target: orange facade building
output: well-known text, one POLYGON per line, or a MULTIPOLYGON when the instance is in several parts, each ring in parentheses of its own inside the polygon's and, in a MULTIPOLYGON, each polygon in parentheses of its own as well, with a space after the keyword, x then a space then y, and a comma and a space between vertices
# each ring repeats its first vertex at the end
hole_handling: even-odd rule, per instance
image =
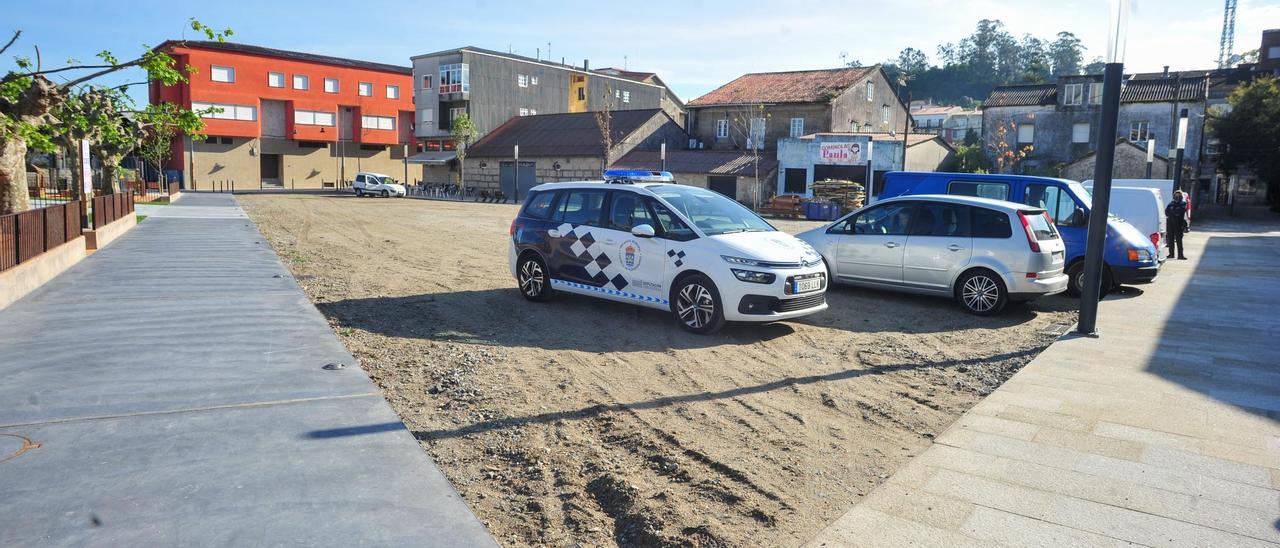
POLYGON ((171 87, 151 82, 150 102, 170 102, 202 112, 207 139, 184 138, 175 143, 166 171, 180 171, 184 187, 199 189, 234 183, 237 188, 321 188, 341 186, 353 179, 358 171, 380 172, 413 183, 418 177, 408 177, 403 155, 415 153, 412 68, 240 44, 206 41, 168 41, 158 48, 174 57, 180 66, 195 67, 188 80, 171 87))

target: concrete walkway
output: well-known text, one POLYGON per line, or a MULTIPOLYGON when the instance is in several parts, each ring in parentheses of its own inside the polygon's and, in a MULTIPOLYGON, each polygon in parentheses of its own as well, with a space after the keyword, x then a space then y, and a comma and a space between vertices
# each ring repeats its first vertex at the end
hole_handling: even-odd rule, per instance
POLYGON ((931 446, 818 536, 811 546, 1280 546, 1280 370, 1280 224, 1223 224, 1187 235, 1189 261, 1169 261, 1155 283, 1108 298, 1100 305, 1100 339, 1070 337, 1060 340, 954 424, 931 446))
POLYGON ((190 194, 174 205, 144 208, 148 218, 134 230, 0 313, 0 546, 311 545, 493 546, 494 542, 350 356, 258 232, 228 195, 190 194), (348 364, 341 370, 322 369, 330 361, 348 364))

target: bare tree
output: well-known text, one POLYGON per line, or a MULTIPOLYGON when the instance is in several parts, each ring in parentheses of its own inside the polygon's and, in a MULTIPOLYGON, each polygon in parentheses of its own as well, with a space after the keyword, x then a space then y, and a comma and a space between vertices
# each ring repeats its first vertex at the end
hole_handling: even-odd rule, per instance
POLYGON ((601 135, 602 153, 602 159, 601 172, 607 170, 612 160, 611 156, 614 144, 611 126, 611 110, 613 95, 613 91, 612 87, 606 84, 602 96, 601 108, 593 113, 601 135))
POLYGON ((763 198, 763 186, 760 177, 760 170, 759 166, 762 152, 766 145, 767 127, 771 114, 767 113, 763 103, 747 103, 733 109, 727 113, 729 124, 729 136, 735 148, 747 152, 751 158, 753 166, 753 183, 752 197, 753 207, 757 209, 761 207, 763 198))

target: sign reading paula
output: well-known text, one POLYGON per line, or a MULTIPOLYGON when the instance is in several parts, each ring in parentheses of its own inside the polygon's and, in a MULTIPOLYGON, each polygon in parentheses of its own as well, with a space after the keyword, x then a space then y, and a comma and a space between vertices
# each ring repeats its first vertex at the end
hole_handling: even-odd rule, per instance
POLYGON ((861 148, 861 144, 856 142, 840 142, 838 143, 820 143, 820 162, 824 164, 857 165, 863 163, 861 148))

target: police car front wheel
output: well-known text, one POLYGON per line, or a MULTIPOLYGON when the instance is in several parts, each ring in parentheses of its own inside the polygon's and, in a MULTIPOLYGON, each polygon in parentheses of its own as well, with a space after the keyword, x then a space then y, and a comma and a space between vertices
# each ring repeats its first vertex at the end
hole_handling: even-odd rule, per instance
POLYGON ((720 297, 716 288, 709 278, 701 275, 694 275, 683 279, 675 290, 673 312, 677 320, 686 330, 699 334, 710 334, 718 331, 726 324, 720 297))
POLYGON ((545 265, 537 256, 530 254, 521 258, 517 268, 517 278, 521 294, 527 299, 533 301, 545 301, 552 295, 545 265))

